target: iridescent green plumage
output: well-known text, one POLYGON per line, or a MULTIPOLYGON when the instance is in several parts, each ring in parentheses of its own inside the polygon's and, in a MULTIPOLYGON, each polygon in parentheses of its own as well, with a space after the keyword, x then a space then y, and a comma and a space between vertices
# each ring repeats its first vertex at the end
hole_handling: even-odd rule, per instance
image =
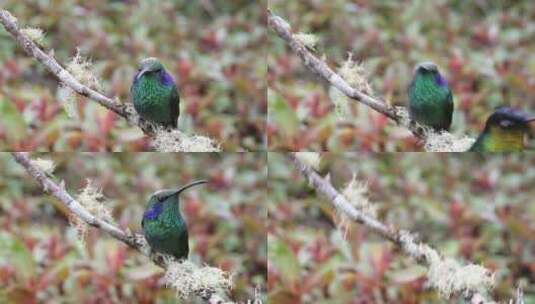
POLYGON ((409 113, 411 119, 423 125, 431 127, 438 131, 443 130, 448 130, 451 124, 454 105, 451 91, 445 79, 440 74, 436 65, 432 63, 427 62, 418 64, 415 70, 414 77, 408 89, 409 103, 409 113))
POLYGON ((145 237, 152 249, 158 252, 168 254, 180 259, 186 259, 189 253, 188 232, 187 226, 180 212, 180 207, 179 194, 183 191, 193 186, 205 183, 207 182, 201 180, 189 184, 179 189, 169 189, 157 191, 151 195, 141 223, 145 237))
POLYGON ((142 118, 157 123, 176 128, 179 114, 179 96, 177 88, 172 77, 165 70, 162 64, 155 58, 148 58, 141 61, 138 72, 134 78, 131 90, 134 108, 142 118))
POLYGON ((488 118, 485 127, 472 146, 469 151, 476 152, 513 152, 522 151, 524 148, 524 138, 529 129, 528 122, 535 121, 535 117, 530 118, 523 112, 507 107, 500 107, 488 118))

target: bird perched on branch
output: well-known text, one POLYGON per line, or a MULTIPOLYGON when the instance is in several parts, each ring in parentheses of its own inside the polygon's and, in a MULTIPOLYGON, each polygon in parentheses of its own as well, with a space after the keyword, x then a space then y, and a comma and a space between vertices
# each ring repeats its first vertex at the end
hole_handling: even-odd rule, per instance
POLYGON ((431 127, 437 131, 448 130, 451 124, 453 111, 454 107, 452 93, 445 78, 440 73, 437 66, 431 62, 424 62, 417 65, 415 69, 413 78, 408 88, 409 104, 409 112, 411 120, 418 122, 420 124, 431 127))
POLYGON ((529 130, 529 123, 535 121, 535 117, 530 117, 524 112, 508 107, 498 107, 495 111, 487 120, 485 127, 472 146, 468 151, 479 152, 509 152, 522 151, 524 148, 524 136, 529 130))
POLYGON ((141 225, 146 239, 152 249, 158 252, 168 254, 173 256, 180 260, 188 257, 189 250, 187 225, 182 216, 180 210, 180 203, 179 196, 181 192, 194 186, 206 183, 208 182, 204 180, 199 180, 176 189, 167 189, 158 191, 152 194, 149 200, 147 208, 144 213, 141 225))
POLYGON ((135 76, 131 88, 131 92, 135 109, 142 118, 166 126, 170 126, 176 129, 179 112, 179 96, 177 87, 172 76, 166 72, 164 67, 157 58, 152 57, 141 60, 138 71, 135 76))

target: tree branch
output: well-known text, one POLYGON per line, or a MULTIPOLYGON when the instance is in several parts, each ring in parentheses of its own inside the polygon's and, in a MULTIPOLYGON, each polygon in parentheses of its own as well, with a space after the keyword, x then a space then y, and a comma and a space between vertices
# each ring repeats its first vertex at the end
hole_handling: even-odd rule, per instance
MULTIPOLYGON (((83 205, 72 197, 66 190, 63 185, 58 184, 51 179, 42 169, 35 165, 25 152, 12 152, 14 158, 43 189, 43 191, 58 199, 70 212, 81 219, 88 224, 105 232, 151 259, 157 265, 167 270, 169 261, 174 261, 173 257, 162 254, 151 252, 150 248, 143 234, 135 234, 129 231, 125 231, 118 227, 95 216, 85 209, 83 205)), ((195 293, 208 303, 213 304, 227 304, 222 297, 216 294, 214 290, 206 289, 198 290, 195 293)))
MULTIPOLYGON (((318 193, 324 195, 333 206, 354 221, 365 226, 369 229, 395 244, 402 252, 416 260, 420 264, 428 266, 442 258, 432 249, 428 245, 421 243, 417 244, 407 231, 398 230, 381 222, 373 217, 362 212, 357 209, 347 200, 345 196, 338 192, 331 183, 329 179, 322 177, 315 171, 296 156, 297 153, 290 153, 289 157, 299 171, 309 182, 311 186, 318 193)), ((464 290, 463 295, 468 303, 475 304, 496 303, 488 299, 480 293, 473 290, 464 290)))
POLYGON ((413 123, 407 123, 406 118, 401 113, 402 107, 395 107, 388 104, 383 100, 371 96, 354 88, 345 81, 340 75, 335 72, 323 61, 310 52, 306 46, 293 36, 290 24, 280 17, 275 15, 268 9, 268 24, 288 45, 301 59, 304 65, 316 74, 323 78, 334 87, 351 99, 367 106, 391 119, 398 124, 406 127, 416 136, 424 140, 426 136, 423 128, 413 123))

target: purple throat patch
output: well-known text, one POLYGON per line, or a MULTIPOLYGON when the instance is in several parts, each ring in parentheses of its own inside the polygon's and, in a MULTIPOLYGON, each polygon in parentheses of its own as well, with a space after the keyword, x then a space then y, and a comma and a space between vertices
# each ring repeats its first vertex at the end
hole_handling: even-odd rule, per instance
POLYGON ((441 74, 437 73, 435 77, 435 80, 436 84, 442 87, 447 87, 448 85, 447 81, 441 74))
POLYGON ((162 69, 160 73, 160 80, 162 84, 166 86, 170 86, 175 84, 174 81, 173 77, 168 73, 164 70, 162 69))
POLYGON ((149 209, 144 213, 143 218, 147 220, 154 220, 162 213, 163 209, 163 203, 157 202, 149 209))

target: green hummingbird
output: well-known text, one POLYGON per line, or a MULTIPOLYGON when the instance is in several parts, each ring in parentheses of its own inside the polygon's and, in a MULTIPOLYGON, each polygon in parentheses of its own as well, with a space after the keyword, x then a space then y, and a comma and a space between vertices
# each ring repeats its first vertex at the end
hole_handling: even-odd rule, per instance
POLYGON ((485 127, 472 146, 468 151, 477 152, 509 152, 522 151, 524 148, 524 136, 529 130, 529 123, 535 121, 535 117, 530 117, 524 112, 508 107, 498 107, 495 111, 487 120, 485 127))
POLYGON ((167 73, 164 67, 157 58, 152 57, 141 60, 138 71, 134 77, 131 89, 131 93, 135 110, 143 119, 167 126, 176 127, 179 114, 179 104, 180 100, 178 90, 173 78, 169 73, 167 73))
POLYGON ((431 127, 437 131, 448 130, 451 124, 454 106, 452 93, 445 78, 440 73, 437 66, 431 62, 424 62, 418 64, 415 69, 413 78, 408 88, 409 106, 409 112, 411 120, 418 122, 420 124, 431 127))
POLYGON ((157 191, 151 195, 141 223, 144 235, 147 241, 153 250, 162 253, 171 255, 180 260, 188 257, 189 250, 187 225, 182 216, 180 210, 179 194, 190 187, 206 183, 206 180, 199 180, 176 189, 166 189, 157 191))

